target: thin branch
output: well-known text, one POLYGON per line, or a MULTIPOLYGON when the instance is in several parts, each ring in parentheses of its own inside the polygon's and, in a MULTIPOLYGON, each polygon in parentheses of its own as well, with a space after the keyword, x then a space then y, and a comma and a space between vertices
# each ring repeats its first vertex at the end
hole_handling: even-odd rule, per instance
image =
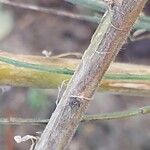
MULTIPOLYGON (((69 80, 75 69, 79 64, 81 60, 79 59, 73 59, 59 58, 66 56, 66 54, 62 54, 54 56, 48 58, 39 56, 23 55, 19 55, 3 52, 5 51, 0 51, 0 85, 20 86, 27 87, 50 88, 56 88, 65 80, 69 80), (42 76, 42 81, 41 79, 42 76)), ((105 91, 117 94, 124 94, 142 96, 150 96, 150 66, 135 65, 118 63, 113 63, 109 69, 104 77, 103 81, 101 85, 98 89, 100 91, 105 91)), ((72 56, 72 53, 68 54, 72 56)), ((78 55, 75 52, 74 54, 78 55)))
POLYGON ((83 6, 95 11, 103 13, 105 12, 107 8, 106 3, 102 0, 64 0, 66 1, 76 5, 83 6))
POLYGON ((109 12, 106 12, 101 22, 92 38, 91 42, 88 48, 85 52, 82 58, 82 62, 80 64, 69 82, 67 87, 63 95, 51 117, 40 139, 35 147, 35 150, 43 150, 41 149, 47 150, 51 149, 52 150, 63 150, 67 149, 67 147, 73 136, 83 116, 86 111, 88 106, 99 83, 102 79, 111 62, 112 62, 117 54, 124 43, 131 29, 143 8, 147 0, 123 0, 121 1, 115 1, 113 9, 109 12))
POLYGON ((0 118, 0 124, 5 125, 46 125, 48 123, 49 119, 33 119, 29 118, 31 119, 27 118, 28 119, 22 118, 17 118, 12 117, 8 118, 0 118))
POLYGON ((98 114, 94 115, 90 115, 84 116, 82 121, 92 121, 107 120, 120 119, 124 119, 132 117, 141 115, 148 114, 150 113, 150 106, 144 106, 146 107, 137 108, 129 110, 117 112, 107 113, 98 114))
POLYGON ((145 35, 141 35, 137 37, 130 37, 130 39, 132 42, 136 42, 147 39, 150 39, 150 33, 149 33, 145 35))
MULTIPOLYGON (((73 4, 80 5, 86 7, 90 9, 98 12, 103 13, 106 11, 107 7, 105 2, 103 1, 105 0, 64 0, 73 4)), ((142 14, 138 19, 133 27, 133 29, 144 29, 148 31, 150 31, 150 25, 149 27, 150 17, 148 16, 146 16, 142 14)))
POLYGON ((27 9, 40 12, 46 13, 50 13, 54 15, 60 16, 67 17, 74 19, 87 21, 94 22, 98 22, 96 23, 100 22, 100 18, 97 16, 82 15, 73 13, 58 9, 52 8, 47 8, 34 5, 22 3, 19 2, 19 3, 8 0, 0 0, 0 3, 2 3, 6 5, 11 5, 9 6, 17 7, 25 9, 27 9))
MULTIPOLYGON (((51 8, 47 8, 34 5, 22 3, 18 3, 8 0, 0 0, 0 3, 2 3, 6 5, 10 5, 10 6, 22 8, 45 13, 50 13, 54 15, 68 17, 74 19, 85 21, 87 21, 95 23, 100 23, 102 16, 101 14, 97 15, 85 15, 73 13, 62 10, 51 8)), ((81 0, 83 1, 78 0, 74 1, 70 0, 65 0, 74 4, 77 4, 82 5, 97 11, 101 13, 104 13, 106 9, 106 5, 103 1, 95 0, 81 0)), ((133 29, 144 29, 148 31, 150 31, 150 27, 149 25, 150 19, 150 17, 141 15, 138 20, 133 27, 133 29)))
MULTIPOLYGON (((144 106, 144 107, 132 109, 130 110, 123 111, 108 113, 103 113, 92 115, 85 115, 82 119, 81 121, 83 122, 92 121, 110 120, 123 119, 128 119, 132 117, 148 114, 150 113, 150 106, 144 106)), ((49 121, 49 119, 31 119, 27 118, 29 119, 21 118, 0 118, 0 124, 5 125, 46 125, 49 121)))

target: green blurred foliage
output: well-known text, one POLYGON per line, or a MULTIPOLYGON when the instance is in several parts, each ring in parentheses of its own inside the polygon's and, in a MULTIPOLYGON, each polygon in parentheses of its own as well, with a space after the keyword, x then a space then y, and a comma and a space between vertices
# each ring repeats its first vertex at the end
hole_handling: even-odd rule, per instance
POLYGON ((11 12, 7 11, 2 8, 2 5, 0 5, 0 40, 2 40, 4 38, 11 32, 14 25, 13 17, 11 12))
POLYGON ((48 96, 43 92, 41 91, 43 90, 38 89, 34 89, 30 88, 28 91, 27 96, 27 101, 32 108, 34 109, 38 109, 43 106, 48 99, 48 96))

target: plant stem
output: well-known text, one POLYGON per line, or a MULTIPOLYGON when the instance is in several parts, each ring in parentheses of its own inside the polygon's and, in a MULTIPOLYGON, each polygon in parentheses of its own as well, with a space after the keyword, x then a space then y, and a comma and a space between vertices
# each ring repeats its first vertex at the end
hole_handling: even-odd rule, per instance
MULTIPOLYGON (((106 120, 123 119, 128 119, 128 118, 142 115, 149 114, 150 112, 150 106, 144 106, 144 107, 132 109, 130 110, 123 111, 108 113, 103 113, 92 115, 87 115, 83 116, 81 121, 83 122, 106 120)), ((0 124, 5 125, 46 125, 49 121, 49 119, 35 119, 27 118, 29 119, 21 118, 0 118, 0 124)))
POLYGON ((67 87, 61 99, 51 117, 40 139, 36 145, 34 150, 50 150, 48 149, 55 150, 63 150, 67 149, 67 147, 73 136, 83 116, 86 111, 89 104, 93 97, 94 93, 104 74, 124 43, 131 29, 143 8, 147 0, 123 0, 117 2, 115 1, 113 9, 109 12, 106 12, 101 22, 92 38, 91 42, 88 48, 83 55, 82 60, 80 64, 69 82, 67 87))
POLYGON ((82 121, 94 121, 98 120, 96 121, 103 120, 107 120, 120 119, 124 119, 140 115, 149 114, 150 112, 150 106, 144 106, 146 107, 137 108, 129 110, 117 112, 107 113, 98 114, 94 115, 88 115, 84 116, 82 121))
MULTIPOLYGON (((73 4, 80 5, 88 8, 94 11, 101 12, 99 13, 103 13, 105 12, 107 8, 106 3, 102 0, 64 0, 73 4)), ((149 27, 150 18, 149 16, 141 15, 138 19, 133 27, 133 29, 139 30, 137 29, 143 29, 149 31, 150 31, 150 25, 149 27)), ((95 22, 99 23, 98 22, 99 21, 98 18, 96 22, 96 19, 95 18, 95 22)))
MULTIPOLYGON (((89 15, 77 14, 69 12, 66 11, 53 8, 47 8, 34 5, 11 1, 9 0, 0 0, 0 3, 2 3, 6 5, 9 5, 14 7, 18 7, 23 9, 27 9, 40 12, 46 13, 50 13, 54 15, 68 17, 74 19, 86 21, 96 23, 100 23, 100 21, 102 16, 100 13, 97 17, 97 15, 89 15)), ((74 4, 82 5, 88 8, 98 12, 103 13, 106 11, 106 5, 104 1, 96 0, 65 0, 67 1, 74 4)), ((149 27, 150 17, 142 15, 143 16, 140 16, 138 20, 133 27, 133 29, 144 29, 148 31, 150 31, 150 25, 149 27)))
MULTIPOLYGON (((49 58, 39 56, 23 55, 19 55, 3 52, 5 51, 0 51, 0 85, 21 86, 25 87, 48 88, 56 88, 65 80, 69 80, 73 74, 76 67, 79 65, 80 61, 79 59, 72 59, 60 58, 57 56, 53 56, 49 58)), ((117 94, 124 94, 142 96, 150 96, 150 66, 135 65, 118 63, 112 63, 105 76, 104 77, 102 82, 98 89, 100 91, 105 91, 117 94)))
POLYGON ((83 15, 79 14, 72 13, 64 10, 60 10, 55 8, 50 8, 42 7, 35 5, 28 4, 20 2, 19 3, 17 2, 12 1, 8 0, 0 0, 0 3, 11 6, 16 7, 23 8, 21 9, 26 9, 39 12, 48 13, 59 16, 68 17, 73 19, 82 20, 93 22, 98 22, 100 21, 98 17, 96 16, 83 15))

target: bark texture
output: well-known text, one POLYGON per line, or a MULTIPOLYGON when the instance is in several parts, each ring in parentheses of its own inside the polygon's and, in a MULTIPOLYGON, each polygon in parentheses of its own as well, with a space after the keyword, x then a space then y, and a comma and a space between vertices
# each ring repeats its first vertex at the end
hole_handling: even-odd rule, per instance
POLYGON ((86 111, 96 89, 104 74, 122 46, 127 37, 129 32, 143 8, 147 0, 123 0, 118 3, 114 3, 112 10, 106 13, 105 14, 102 20, 102 22, 98 27, 95 33, 92 38, 91 42, 82 59, 81 63, 78 67, 70 81, 60 101, 44 131, 40 139, 35 148, 35 150, 65 150, 67 147, 73 135, 77 128, 82 117, 86 111))

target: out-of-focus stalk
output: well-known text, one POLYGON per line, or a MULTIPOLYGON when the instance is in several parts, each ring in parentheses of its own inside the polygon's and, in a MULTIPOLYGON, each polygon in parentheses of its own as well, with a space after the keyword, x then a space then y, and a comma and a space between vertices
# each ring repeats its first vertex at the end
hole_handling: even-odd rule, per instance
MULTIPOLYGON (((0 84, 3 85, 19 86, 26 87, 50 88, 56 88, 65 80, 69 80, 80 60, 79 59, 59 58, 55 56, 48 58, 40 56, 22 55, 18 55, 4 52, 0 50, 0 84)), ((145 96, 150 96, 150 66, 135 65, 119 63, 113 63, 105 75, 101 85, 99 87, 98 91, 105 91, 118 94, 138 95, 145 96)))

